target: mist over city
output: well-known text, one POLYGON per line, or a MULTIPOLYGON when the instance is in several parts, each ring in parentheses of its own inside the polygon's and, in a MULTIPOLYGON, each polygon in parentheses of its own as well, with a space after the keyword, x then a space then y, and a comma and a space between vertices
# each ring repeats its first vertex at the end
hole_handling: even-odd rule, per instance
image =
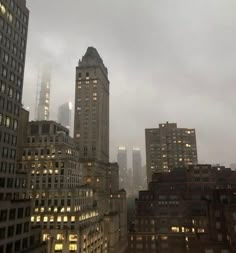
POLYGON ((235 162, 236 136, 235 128, 236 124, 234 113, 235 101, 234 97, 235 89, 235 35, 236 19, 234 12, 236 5, 235 1, 208 0, 204 1, 183 0, 177 1, 114 1, 79 1, 75 0, 67 1, 29 1, 28 5, 31 13, 29 26, 23 104, 30 107, 30 117, 34 120, 34 114, 37 78, 38 72, 42 64, 50 62, 52 67, 50 118, 56 120, 58 107, 64 102, 70 101, 74 102, 75 67, 89 45, 96 47, 108 69, 108 76, 110 83, 110 145, 111 160, 116 161, 117 150, 119 145, 126 146, 130 150, 129 165, 131 167, 131 147, 141 147, 144 164, 145 162, 145 149, 144 128, 157 127, 159 123, 172 122, 177 122, 179 127, 196 128, 199 161, 203 163, 218 163, 228 165, 235 162))

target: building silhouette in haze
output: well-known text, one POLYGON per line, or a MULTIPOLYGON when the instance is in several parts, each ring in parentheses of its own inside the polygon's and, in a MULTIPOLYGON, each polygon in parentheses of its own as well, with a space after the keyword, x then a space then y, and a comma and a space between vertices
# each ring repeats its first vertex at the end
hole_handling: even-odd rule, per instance
POLYGON ((42 71, 42 73, 40 74, 37 86, 36 97, 36 120, 49 120, 50 114, 50 99, 51 79, 51 73, 50 68, 48 65, 44 65, 42 71))
POLYGON ((58 112, 58 123, 59 123, 64 126, 70 130, 71 130, 71 125, 72 109, 72 103, 70 102, 66 103, 65 103, 59 107, 58 112))
POLYGON ((117 162, 119 166, 119 180, 120 188, 122 188, 126 189, 127 187, 127 180, 128 172, 127 155, 127 151, 126 147, 122 146, 120 146, 119 148, 118 146, 117 161, 117 162))
POLYGON ((132 153, 132 158, 133 176, 133 186, 134 192, 137 192, 143 188, 143 179, 144 177, 142 169, 142 163, 141 150, 138 148, 133 148, 132 153))

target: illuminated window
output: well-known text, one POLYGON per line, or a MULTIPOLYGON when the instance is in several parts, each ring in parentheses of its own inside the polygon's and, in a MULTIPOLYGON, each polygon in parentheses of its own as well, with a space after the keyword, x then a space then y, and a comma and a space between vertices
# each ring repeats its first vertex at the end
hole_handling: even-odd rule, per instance
POLYGON ((174 232, 179 232, 179 227, 171 227, 171 231, 174 232))
POLYGON ((68 221, 68 217, 66 216, 64 216, 63 221, 66 222, 68 221))
POLYGON ((49 240, 50 236, 49 234, 43 234, 43 241, 49 240))
POLYGON ((77 249, 77 245, 75 244, 70 244, 69 246, 69 250, 72 251, 76 251, 77 249))
POLYGON ((54 216, 50 216, 50 222, 54 222, 54 216))
POLYGON ((4 14, 6 13, 6 9, 4 5, 0 5, 1 12, 4 14))
POLYGON ((166 236, 161 236, 161 240, 167 240, 169 238, 166 236))
POLYGON ((44 216, 43 220, 44 222, 48 222, 48 217, 46 216, 44 216))
POLYGON ((57 240, 64 240, 64 235, 62 234, 57 234, 57 238, 56 236, 57 240))
POLYGON ((197 232, 200 233, 204 233, 206 231, 202 228, 198 228, 197 232))
POLYGON ((38 222, 40 222, 40 218, 42 217, 38 216, 36 218, 37 223, 38 222))
POLYGON ((75 222, 75 216, 71 216, 71 222, 75 222))
POLYGON ((74 242, 78 240, 78 238, 76 234, 70 234, 69 236, 69 240, 70 242, 74 242))
POLYGON ((34 222, 35 218, 34 220, 34 216, 31 217, 31 222, 34 222))
POLYGON ((63 250, 63 244, 57 244, 59 243, 55 244, 55 251, 58 251, 63 250))
POLYGON ((57 218, 57 222, 61 222, 62 220, 61 216, 58 216, 57 218))

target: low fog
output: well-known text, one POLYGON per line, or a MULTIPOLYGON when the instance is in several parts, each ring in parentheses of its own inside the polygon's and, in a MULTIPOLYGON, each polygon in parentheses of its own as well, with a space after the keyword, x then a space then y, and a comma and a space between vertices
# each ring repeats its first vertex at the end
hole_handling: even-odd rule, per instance
POLYGON ((133 146, 139 146, 143 152, 143 160, 145 160, 145 142, 144 129, 155 127, 160 123, 168 121, 177 123, 179 127, 195 128, 197 133, 198 154, 199 162, 229 164, 236 161, 235 153, 236 147, 236 119, 235 115, 236 107, 236 73, 235 69, 236 63, 236 0, 177 0, 152 0, 148 1, 132 0, 127 1, 93 0, 59 0, 42 1, 28 0, 27 4, 31 14, 29 27, 23 103, 30 108, 32 120, 34 117, 37 77, 40 66, 45 63, 50 63, 52 67, 51 114, 51 119, 56 119, 58 107, 65 102, 70 101, 74 103, 75 69, 79 59, 84 55, 88 46, 96 47, 109 71, 110 89, 110 133, 111 161, 116 160, 117 147, 124 144, 130 151, 133 146))

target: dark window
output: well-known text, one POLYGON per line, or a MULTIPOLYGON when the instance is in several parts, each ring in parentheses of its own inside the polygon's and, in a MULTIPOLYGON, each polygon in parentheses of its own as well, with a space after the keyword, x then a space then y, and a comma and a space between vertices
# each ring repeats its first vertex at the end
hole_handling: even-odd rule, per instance
POLYGON ((0 240, 5 238, 5 236, 6 228, 4 227, 5 228, 0 228, 0 240))
POLYGON ((29 222, 25 223, 24 224, 24 233, 29 232, 29 222))
POLYGON ((0 188, 4 188, 5 186, 5 178, 0 178, 0 188))
POLYGON ((16 252, 20 251, 21 247, 21 241, 19 240, 15 242, 15 252, 16 252))
POLYGON ((27 207, 25 210, 25 217, 29 217, 30 215, 30 209, 31 211, 30 207, 27 207))
POLYGON ((24 210, 23 208, 18 208, 17 217, 18 218, 23 218, 23 214, 24 210))
POLYGON ((23 241, 22 248, 25 249, 28 247, 28 238, 24 238, 23 241))
POLYGON ((6 252, 9 253, 13 253, 13 245, 14 244, 10 243, 8 245, 7 243, 6 252))
POLYGON ((10 220, 14 220, 16 215, 16 209, 10 209, 9 218, 10 220))
POLYGON ((49 134, 50 126, 50 124, 43 124, 42 127, 42 134, 49 134))
POLYGON ((0 213, 0 221, 6 221, 7 219, 7 210, 1 210, 0 213))
POLYGON ((22 224, 17 224, 16 229, 16 235, 21 234, 22 230, 22 224))
MULTIPOLYGON (((14 236, 14 226, 10 226, 9 228, 8 226, 8 231, 7 236, 9 237, 14 236)), ((7 250, 7 252, 8 252, 8 251, 7 250)))

